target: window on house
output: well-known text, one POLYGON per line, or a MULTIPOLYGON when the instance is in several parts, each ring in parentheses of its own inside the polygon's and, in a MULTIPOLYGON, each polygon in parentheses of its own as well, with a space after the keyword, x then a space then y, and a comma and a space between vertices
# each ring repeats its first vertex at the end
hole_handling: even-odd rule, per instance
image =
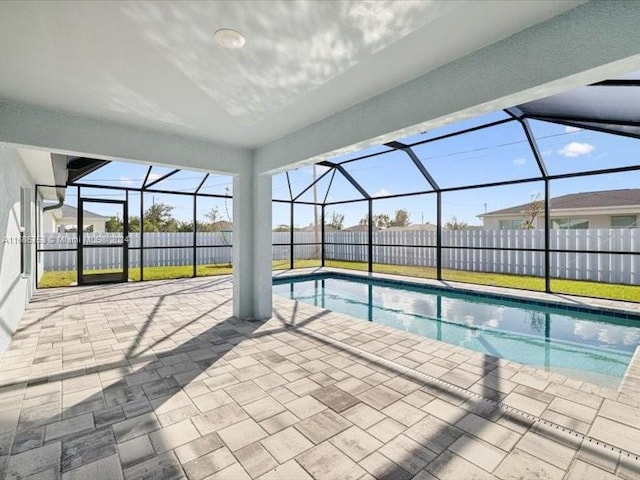
POLYGON ((589 221, 585 219, 575 218, 560 218, 558 219, 552 219, 551 223, 553 229, 589 229, 589 221))
POLYGON ((637 219, 637 215, 619 215, 617 216, 610 216, 610 224, 611 228, 638 228, 637 219))
POLYGON ((513 230, 520 229, 524 226, 524 221, 520 219, 513 219, 509 220, 500 220, 499 223, 499 229, 502 230, 513 230))

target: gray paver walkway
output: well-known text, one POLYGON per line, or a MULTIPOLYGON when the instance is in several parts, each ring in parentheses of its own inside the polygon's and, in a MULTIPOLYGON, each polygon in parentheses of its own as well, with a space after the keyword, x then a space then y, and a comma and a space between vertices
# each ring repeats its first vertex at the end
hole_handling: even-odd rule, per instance
POLYGON ((225 478, 304 479, 383 479, 540 478, 559 479, 640 478, 640 418, 639 399, 535 369, 276 297, 273 318, 266 322, 246 322, 232 318, 232 291, 229 277, 38 291, 0 363, 0 471, 5 478, 206 479, 225 478), (540 418, 631 452, 632 456, 598 446, 593 441, 539 422, 540 418))

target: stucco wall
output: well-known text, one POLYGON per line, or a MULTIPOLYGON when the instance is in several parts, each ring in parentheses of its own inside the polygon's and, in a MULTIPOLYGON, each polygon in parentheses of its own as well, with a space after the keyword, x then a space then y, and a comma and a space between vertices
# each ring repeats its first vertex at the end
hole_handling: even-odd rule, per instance
MULTIPOLYGON (((71 225, 76 226, 77 222, 77 218, 66 218, 56 219, 53 213, 55 211, 48 211, 43 213, 43 221, 44 229, 41 233, 59 233, 58 230, 61 225, 71 225)), ((85 217, 84 222, 85 227, 89 225, 93 225, 93 232, 98 233, 104 233, 106 226, 106 220, 101 218, 85 217)))
POLYGON ((105 221, 104 219, 99 219, 85 218, 84 222, 85 226, 88 225, 93 225, 93 232, 96 233, 104 233, 106 228, 105 221))
POLYGON ((42 218, 42 230, 38 230, 44 234, 57 233, 57 228, 56 221, 51 210, 43 213, 42 218))
POLYGON ((21 275, 20 253, 21 245, 16 239, 20 239, 20 222, 21 210, 20 206, 21 186, 28 189, 27 194, 29 205, 29 214, 30 225, 26 225, 25 236, 34 235, 33 223, 35 216, 33 196, 34 186, 32 181, 15 149, 0 145, 0 164, 2 171, 0 178, 0 354, 5 350, 21 318, 33 292, 34 284, 32 275, 35 271, 35 256, 33 246, 28 257, 30 275, 21 275))

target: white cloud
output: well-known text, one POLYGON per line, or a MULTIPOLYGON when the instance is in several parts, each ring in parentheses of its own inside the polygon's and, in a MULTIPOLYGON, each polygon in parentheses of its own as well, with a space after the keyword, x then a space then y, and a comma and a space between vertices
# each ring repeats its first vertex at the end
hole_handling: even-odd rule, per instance
POLYGON ((553 151, 550 149, 549 149, 541 152, 542 156, 545 157, 551 155, 552 155, 553 151))
POLYGON ((517 158, 513 160, 513 164, 517 166, 522 166, 526 164, 526 159, 524 158, 517 158))
POLYGON ((133 182, 132 179, 123 176, 119 178, 119 181, 122 186, 129 187, 133 186, 133 182))
POLYGON ((581 128, 570 126, 566 126, 565 128, 565 132, 568 133, 573 133, 578 132, 584 130, 581 128))
POLYGON ((377 197, 388 196, 392 194, 390 191, 384 188, 382 188, 376 192, 372 194, 373 197, 377 197))
POLYGON ((587 143, 571 142, 558 151, 558 155, 559 154, 565 157, 576 157, 588 154, 595 149, 595 146, 587 143))

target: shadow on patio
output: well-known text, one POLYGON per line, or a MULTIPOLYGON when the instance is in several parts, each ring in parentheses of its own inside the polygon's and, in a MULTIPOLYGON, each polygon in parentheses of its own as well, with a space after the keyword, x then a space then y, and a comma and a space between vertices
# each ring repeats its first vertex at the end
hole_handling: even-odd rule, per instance
MULTIPOLYGON (((473 399, 459 391, 468 387, 460 377, 458 390, 358 353, 359 340, 333 341, 320 332, 331 320, 332 312, 313 310, 292 302, 289 309, 274 309, 275 317, 267 323, 241 321, 229 316, 231 295, 229 279, 220 279, 119 286, 60 293, 66 304, 55 307, 55 293, 33 305, 35 320, 24 319, 18 339, 39 335, 35 353, 58 342, 62 351, 89 342, 96 362, 102 349, 121 350, 121 358, 53 373, 13 379, 0 385, 0 403, 20 397, 21 407, 1 420, 0 443, 7 478, 23 478, 33 474, 66 479, 87 478, 205 478, 217 473, 234 478, 307 478, 358 478, 368 472, 377 478, 405 479, 424 471, 439 478, 487 478, 530 428, 533 422, 480 399, 473 399), (97 310, 104 310, 112 344, 101 335, 94 341, 89 337, 97 321, 90 316, 97 310), (484 453, 484 470, 463 459, 479 449, 484 453), (60 315, 67 308, 77 319, 60 315)), ((498 359, 484 355, 478 373, 477 394, 490 400, 502 401, 500 369, 498 359)), ((454 369, 448 380, 455 388, 456 378, 454 369)))

